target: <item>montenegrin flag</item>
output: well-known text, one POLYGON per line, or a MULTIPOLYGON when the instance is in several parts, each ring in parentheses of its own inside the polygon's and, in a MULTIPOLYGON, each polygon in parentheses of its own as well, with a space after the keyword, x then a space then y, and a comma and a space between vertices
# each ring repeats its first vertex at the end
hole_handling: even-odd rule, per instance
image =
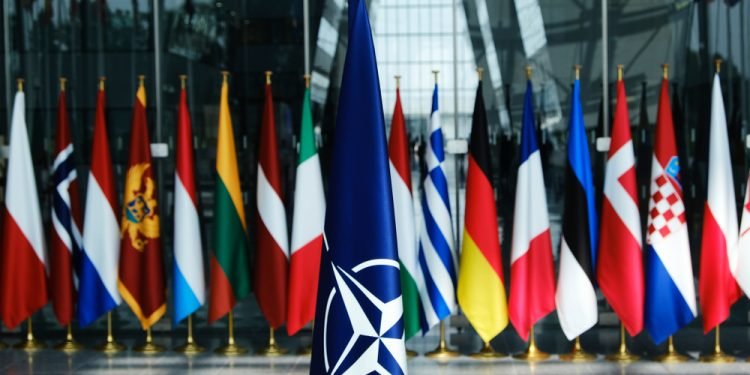
POLYGON ((52 184, 53 182, 51 217, 52 226, 50 248, 50 292, 56 317, 61 325, 67 325, 73 320, 81 252, 83 247, 82 238, 82 215, 78 192, 77 173, 76 169, 74 151, 69 124, 69 119, 66 104, 65 81, 61 77, 61 88, 58 99, 57 123, 55 143, 55 153, 52 169, 52 184))
POLYGON ((214 241, 210 263, 209 321, 213 322, 230 312, 238 300, 245 298, 250 293, 250 279, 248 257, 248 242, 245 216, 239 177, 234 136, 228 102, 228 77, 226 72, 222 81, 219 115, 216 166, 217 173, 214 215, 214 241))
POLYGON ((45 246, 45 238, 40 209, 35 176, 25 118, 25 96, 21 83, 15 96, 9 138, 5 198, 6 209, 3 222, 3 232, 0 269, 0 296, 2 319, 7 328, 12 329, 46 304, 48 300, 47 289, 47 258, 45 246))
POLYGON ((463 241, 460 263, 461 271, 458 278, 457 297, 463 312, 482 340, 487 344, 508 325, 508 312, 501 258, 501 251, 498 232, 496 204, 492 182, 492 172, 489 141, 485 108, 482 93, 482 86, 480 80, 476 95, 469 148, 468 169, 466 188, 466 205, 463 241))
POLYGON ((287 332, 292 335, 299 331, 303 326, 314 319, 321 254, 323 243, 323 232, 325 213, 325 200, 319 156, 316 148, 311 109, 309 84, 307 84, 303 100, 299 152, 296 174, 296 186, 294 198, 294 211, 292 231, 289 284, 289 295, 287 306, 287 332))
POLYGON ((281 185, 281 172, 278 154, 270 74, 266 75, 265 96, 259 146, 259 159, 257 171, 257 208, 256 221, 257 249, 254 263, 253 286, 261 311, 272 328, 276 329, 285 323, 289 251, 286 216, 283 193, 281 185))
POLYGON ((409 143, 401 102, 399 88, 396 92, 396 98, 389 138, 389 163, 393 196, 401 279, 402 293, 404 308, 404 320, 405 338, 408 339, 421 331, 420 316, 422 309, 419 295, 420 285, 423 289, 424 283, 419 266, 417 248, 418 241, 415 228, 414 204, 412 191, 409 143))
POLYGON ((175 325, 201 307, 205 302, 206 295, 201 234, 198 210, 198 192, 196 188, 192 129, 190 115, 187 103, 187 95, 184 80, 180 93, 177 122, 176 137, 174 219, 174 258, 172 274, 173 302, 173 317, 175 325))
POLYGON ((123 301, 117 288, 120 241, 120 230, 117 218, 117 190, 115 186, 113 168, 108 139, 105 115, 105 102, 104 80, 101 78, 97 98, 91 156, 91 164, 88 179, 84 217, 83 240, 83 253, 80 263, 80 275, 78 295, 78 322, 81 327, 89 325, 105 313, 109 312, 123 301))
POLYGON ((741 297, 741 291, 732 272, 736 270, 737 258, 735 253, 738 236, 738 229, 731 161, 729 150, 726 119, 718 71, 714 77, 712 92, 709 146, 707 199, 704 209, 699 288, 704 334, 728 318, 730 307, 741 297))
POLYGON ((405 374, 407 370, 404 341, 403 312, 396 230, 388 158, 385 123, 374 49, 365 0, 350 0, 348 8, 349 41, 344 64, 332 154, 325 226, 324 249, 322 253, 310 374, 405 374))
POLYGON ((532 83, 528 79, 524 103, 521 143, 521 151, 516 190, 511 261, 510 308, 510 320, 521 338, 528 341, 530 330, 535 323, 555 309, 555 279, 545 186, 540 153, 537 145, 532 83))
POLYGON ((689 323, 697 316, 696 298, 689 240, 682 186, 680 178, 680 165, 669 97, 669 83, 666 78, 662 80, 654 139, 654 148, 651 166, 651 197, 649 202, 645 272, 645 325, 655 343, 659 344, 689 323))
POLYGON ((142 328, 147 329, 157 322, 166 312, 166 302, 163 258, 161 250, 160 229, 160 220, 158 212, 156 187, 154 177, 154 168, 151 157, 150 144, 146 120, 146 94, 143 79, 141 76, 135 99, 131 128, 130 152, 123 193, 123 206, 121 222, 121 245, 118 288, 123 298, 140 321, 142 328))
POLYGON ((605 297, 631 336, 637 335, 643 329, 644 290, 643 258, 641 238, 642 234, 639 209, 634 150, 631 133, 624 82, 620 78, 617 83, 617 101, 605 175, 597 272, 599 285, 605 297))

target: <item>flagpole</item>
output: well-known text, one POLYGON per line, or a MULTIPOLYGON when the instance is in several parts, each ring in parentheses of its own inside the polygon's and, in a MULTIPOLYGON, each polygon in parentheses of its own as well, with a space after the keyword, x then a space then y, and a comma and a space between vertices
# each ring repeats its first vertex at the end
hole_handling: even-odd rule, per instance
POLYGON ((560 359, 564 361, 575 362, 587 362, 592 361, 598 357, 594 354, 586 352, 582 347, 581 343, 580 336, 579 336, 574 339, 574 343, 573 348, 571 352, 560 355, 560 359))
POLYGON ((606 359, 613 362, 626 363, 637 361, 640 357, 637 355, 630 353, 627 348, 626 341, 626 334, 624 325, 621 321, 620 326, 620 342, 618 350, 616 353, 606 356, 606 359))
MULTIPOLYGON (((27 320, 27 331, 26 340, 14 346, 14 348, 24 350, 30 352, 37 351, 45 348, 46 346, 40 341, 34 338, 32 323, 32 319, 30 316, 27 320)), ((19 79, 19 91, 22 91, 23 80, 19 79)))
MULTIPOLYGON (((102 352, 106 354, 112 354, 120 352, 126 348, 122 344, 116 343, 113 336, 112 319, 112 313, 111 311, 107 313, 107 333, 106 342, 95 349, 102 352)), ((103 80, 99 82, 103 85, 103 80)))
POLYGON ((228 340, 227 344, 223 346, 216 349, 215 353, 224 355, 229 356, 234 356, 246 353, 247 349, 243 347, 236 344, 234 334, 234 326, 233 311, 229 311, 228 316, 228 340))
POLYGON ((515 358, 531 362, 542 361, 548 359, 551 355, 541 350, 536 346, 535 339, 535 329, 533 324, 529 334, 529 345, 526 351, 522 353, 512 356, 515 358))
POLYGON ((174 349, 174 351, 188 355, 192 355, 200 353, 205 351, 206 349, 195 343, 193 335, 193 324, 192 320, 193 314, 187 316, 187 335, 186 344, 185 344, 174 349))
POLYGON ((447 344, 445 329, 445 324, 442 320, 439 325, 439 342, 437 348, 432 351, 425 354, 425 357, 429 358, 438 359, 446 359, 453 358, 459 356, 459 353, 450 349, 447 344))
POLYGON ((77 352, 85 348, 83 345, 75 341, 72 331, 72 324, 69 323, 67 326, 67 329, 65 341, 62 342, 54 347, 56 349, 64 352, 69 353, 77 352))
POLYGON ((162 352, 166 350, 163 346, 153 343, 152 331, 151 326, 145 330, 146 332, 146 338, 145 343, 132 349, 135 351, 140 352, 146 354, 154 354, 162 352))
POLYGON ((679 363, 687 361, 690 358, 677 352, 674 346, 673 340, 673 336, 670 335, 668 338, 667 351, 665 354, 660 355, 655 358, 656 361, 664 363, 679 363))
MULTIPOLYGON (((727 354, 721 349, 720 340, 720 325, 717 325, 715 329, 715 336, 714 349, 712 353, 700 356, 699 361, 709 363, 728 363, 735 362, 735 357, 727 354)), ((717 69, 718 72, 718 66, 717 69)))
POLYGON ((275 330, 271 327, 269 330, 269 340, 267 346, 258 350, 257 354, 267 357, 274 357, 283 355, 288 353, 288 350, 282 347, 278 346, 275 336, 275 330))

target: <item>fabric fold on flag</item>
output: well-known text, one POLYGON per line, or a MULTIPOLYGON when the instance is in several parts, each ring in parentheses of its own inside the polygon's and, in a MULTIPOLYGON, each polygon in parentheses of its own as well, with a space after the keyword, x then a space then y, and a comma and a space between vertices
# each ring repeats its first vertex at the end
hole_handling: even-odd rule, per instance
POLYGON ((510 306, 510 319, 519 335, 524 341, 528 340, 530 330, 537 321, 555 310, 555 278, 545 185, 540 154, 536 137, 533 91, 530 79, 527 83, 523 109, 520 163, 517 176, 513 228, 511 263, 510 306))
POLYGON ((405 374, 407 370, 404 340, 403 309, 393 200, 388 161, 385 124, 375 55, 365 0, 350 0, 348 10, 349 43, 345 58, 331 161, 325 228, 325 246, 322 255, 310 374, 369 374, 374 373, 405 374))
POLYGON ((469 150, 466 196, 465 221, 460 262, 461 272, 458 279, 457 296, 463 312, 474 329, 484 342, 488 343, 508 325, 508 309, 501 260, 501 250, 498 231, 496 205, 492 180, 492 171, 486 115, 482 93, 482 86, 480 80, 476 93, 469 150))

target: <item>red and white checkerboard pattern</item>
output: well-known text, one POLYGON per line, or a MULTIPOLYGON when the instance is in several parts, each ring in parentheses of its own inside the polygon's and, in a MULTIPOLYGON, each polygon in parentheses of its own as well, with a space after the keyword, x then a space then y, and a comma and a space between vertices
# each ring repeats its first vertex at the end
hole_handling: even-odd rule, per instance
POLYGON ((652 181, 651 191, 655 191, 650 198, 649 207, 649 218, 647 242, 652 243, 657 242, 665 238, 671 233, 680 229, 686 223, 685 212, 685 206, 679 194, 672 183, 665 174, 662 174, 652 181))

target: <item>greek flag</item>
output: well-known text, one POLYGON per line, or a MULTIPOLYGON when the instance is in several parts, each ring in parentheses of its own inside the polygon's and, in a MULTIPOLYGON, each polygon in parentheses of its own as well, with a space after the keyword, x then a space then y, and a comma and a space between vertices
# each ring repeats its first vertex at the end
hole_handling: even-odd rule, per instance
POLYGON ((457 260, 453 248, 453 236, 447 179, 443 167, 445 159, 443 144, 443 136, 438 108, 438 87, 436 82, 433 95, 429 139, 425 156, 427 171, 421 195, 422 217, 419 245, 419 261, 425 283, 420 293, 423 310, 420 319, 424 333, 453 312, 456 306, 455 289, 457 278, 457 260))

